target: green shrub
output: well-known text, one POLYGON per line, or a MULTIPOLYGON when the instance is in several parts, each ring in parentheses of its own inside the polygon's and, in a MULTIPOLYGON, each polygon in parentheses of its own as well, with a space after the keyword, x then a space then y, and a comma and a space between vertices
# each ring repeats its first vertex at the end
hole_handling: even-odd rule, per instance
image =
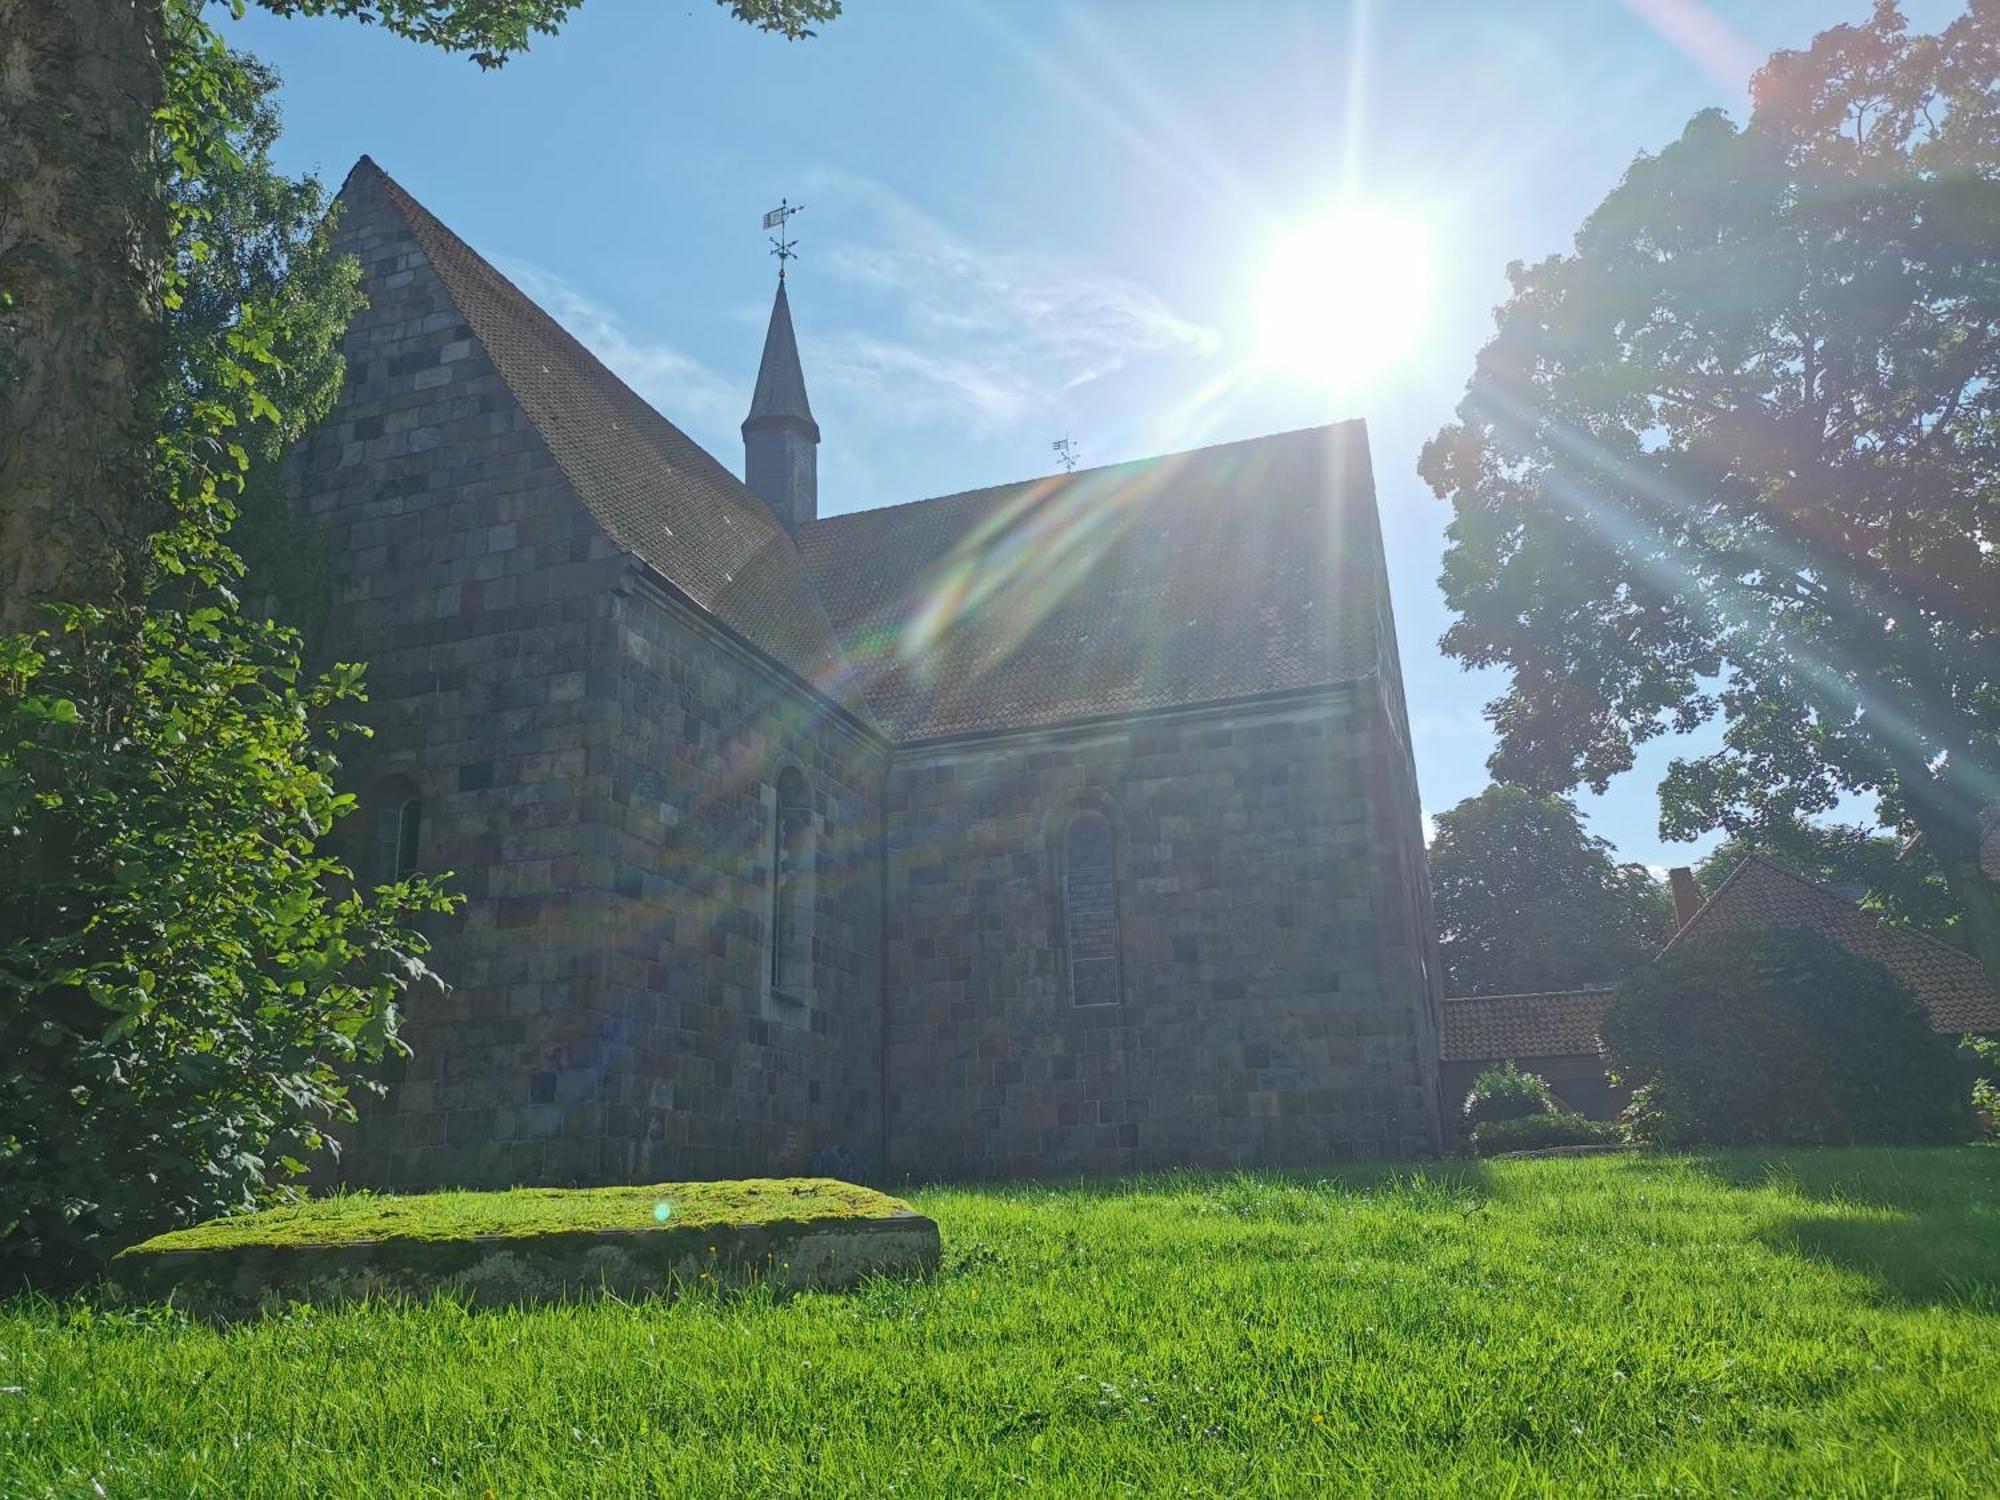
POLYGON ((1486 1121, 1473 1130, 1469 1141, 1474 1155, 1487 1156, 1508 1152, 1567 1146, 1617 1144, 1624 1140, 1624 1132, 1616 1122, 1595 1120, 1574 1113, 1554 1112, 1486 1121))
POLYGON ((364 1067, 396 1047, 398 994, 427 973, 413 914, 448 909, 447 897, 425 879, 360 894, 321 842, 352 801, 334 790, 330 710, 358 687, 355 668, 302 683, 292 635, 221 606, 186 610, 159 602, 129 611, 67 607, 60 630, 0 639, 0 1282, 52 1284, 79 1276, 130 1237, 250 1205, 326 1146, 325 1124, 352 1116, 348 1094, 364 1067))
POLYGON ((1929 1143, 1963 1138, 1970 1125, 1949 1042, 1933 1033, 1926 1011, 1886 969, 1809 930, 1757 929, 1731 933, 1674 951, 1621 986, 1599 1027, 1611 1071, 1634 1091, 1624 1119, 1634 1139, 1657 1145, 1929 1143))
MULTIPOLYGON (((1972 1084, 1970 1101, 1976 1120, 1985 1134, 2000 1137, 2000 1084, 1994 1077, 1980 1076, 1972 1084)), ((2000 1071, 2000 1038, 1967 1035, 1960 1044, 1980 1063, 2000 1071)))
POLYGON ((1478 1075, 1462 1106, 1463 1123, 1468 1132, 1484 1124, 1536 1115, 1553 1114, 1559 1107, 1546 1081, 1534 1074, 1520 1072, 1511 1059, 1478 1075))

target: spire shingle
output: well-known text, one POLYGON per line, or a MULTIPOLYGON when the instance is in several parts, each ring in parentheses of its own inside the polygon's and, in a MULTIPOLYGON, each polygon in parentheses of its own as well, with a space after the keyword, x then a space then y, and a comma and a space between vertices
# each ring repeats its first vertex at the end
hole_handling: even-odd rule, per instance
POLYGON ((780 278, 771 316, 750 410, 744 424, 746 435, 751 425, 771 419, 790 419, 802 421, 810 427, 812 440, 817 441, 820 433, 811 413, 789 307, 785 282, 780 278))

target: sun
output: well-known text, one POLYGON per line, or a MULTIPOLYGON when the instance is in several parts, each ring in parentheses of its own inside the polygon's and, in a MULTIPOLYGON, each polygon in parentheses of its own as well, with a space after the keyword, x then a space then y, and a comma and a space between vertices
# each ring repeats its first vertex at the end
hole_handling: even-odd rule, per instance
POLYGON ((1409 356, 1425 328, 1432 290, 1428 235, 1419 220, 1383 207, 1348 205, 1333 211, 1282 238, 1269 258, 1261 289, 1258 318, 1260 363, 1291 378, 1315 382, 1336 393, 1346 392, 1389 370, 1409 356))

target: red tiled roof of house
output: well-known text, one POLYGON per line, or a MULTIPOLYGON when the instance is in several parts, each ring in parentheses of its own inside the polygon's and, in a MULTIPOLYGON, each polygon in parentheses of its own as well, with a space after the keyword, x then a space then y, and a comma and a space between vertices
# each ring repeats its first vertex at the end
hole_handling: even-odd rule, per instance
POLYGON ((800 550, 876 714, 898 738, 913 739, 1050 724, 1339 683, 1379 669, 1388 612, 1365 430, 1352 421, 824 519, 802 529, 800 550))
POLYGON ((722 464, 632 391, 561 326, 365 156, 350 175, 347 192, 360 183, 382 189, 401 214, 449 295, 583 504, 616 544, 645 561, 700 607, 770 657, 840 702, 861 706, 852 673, 788 536, 764 503, 722 464))
POLYGON ((1930 1012, 1934 1028, 1942 1033, 2000 1033, 2000 1007, 1978 961, 1969 954, 1916 930, 1890 926, 1835 892, 1755 855, 1745 858, 1662 951, 1707 934, 1758 925, 1809 928, 1881 964, 1903 981, 1930 1012))
POLYGON ((1560 1056, 1594 1056, 1599 1052, 1597 1027, 1615 991, 1608 987, 1568 991, 1446 998, 1442 1009, 1441 1060, 1445 1062, 1497 1061, 1560 1056))

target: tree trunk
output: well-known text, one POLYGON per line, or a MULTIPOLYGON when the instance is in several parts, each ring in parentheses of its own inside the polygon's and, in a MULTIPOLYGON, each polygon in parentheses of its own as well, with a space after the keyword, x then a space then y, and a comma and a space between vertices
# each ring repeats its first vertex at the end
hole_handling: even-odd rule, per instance
POLYGON ((117 589, 152 526, 151 456, 162 323, 160 294, 166 247, 165 207, 154 162, 152 121, 163 94, 164 0, 0 0, 0 454, 0 633, 29 626, 44 599, 105 598, 117 589))
POLYGON ((2000 996, 2000 884, 1982 873, 1975 848, 1971 859, 1958 856, 1940 860, 1947 884, 1962 905, 1967 946, 1982 965, 1989 986, 1996 996, 2000 996))
MULTIPOLYGON (((2000 881, 1990 877, 1982 867, 1981 828, 1978 813, 1949 812, 1912 800, 1909 805, 1916 826, 1963 913, 1962 931, 1965 945, 1982 966, 1989 988, 2000 998, 2000 881)), ((1961 809, 1978 806, 1970 798, 1962 800, 1961 809)))

